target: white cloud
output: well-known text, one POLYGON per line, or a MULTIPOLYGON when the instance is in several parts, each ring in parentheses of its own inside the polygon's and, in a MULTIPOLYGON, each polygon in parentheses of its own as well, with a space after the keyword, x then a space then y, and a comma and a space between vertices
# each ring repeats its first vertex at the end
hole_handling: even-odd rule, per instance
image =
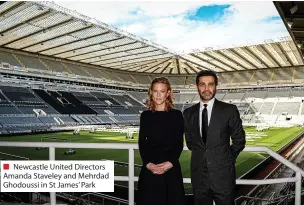
POLYGON ((105 23, 116 24, 122 21, 134 21, 134 23, 139 20, 143 17, 153 17, 153 18, 183 14, 187 12, 194 12, 198 8, 203 5, 208 5, 212 3, 201 2, 199 1, 180 1, 174 2, 170 1, 164 2, 140 1, 100 1, 102 2, 94 1, 89 1, 85 2, 81 1, 53 1, 57 4, 71 10, 74 10, 80 13, 99 20, 105 23), (131 11, 138 11, 136 15, 131 11))
POLYGON ((270 24, 265 19, 274 16, 279 16, 272 2, 204 2, 200 1, 154 2, 128 2, 124 1, 120 2, 116 1, 108 2, 55 2, 65 7, 106 23, 115 25, 122 29, 139 36, 160 44, 177 51, 184 51, 188 52, 192 49, 202 49, 205 47, 224 47, 239 46, 250 43, 253 44, 261 43, 267 39, 272 39, 276 40, 280 37, 288 36, 288 34, 281 20, 275 20, 270 24), (213 4, 229 4, 231 5, 227 10, 220 23, 210 23, 202 21, 191 21, 186 17, 190 13, 195 13, 196 10, 203 5, 211 5, 213 4))
POLYGON ((182 1, 173 2, 171 1, 163 2, 141 2, 139 7, 143 12, 146 15, 152 17, 160 17, 176 15, 184 14, 184 13, 193 11, 203 5, 209 5, 209 3, 205 3, 198 1, 188 1, 190 2, 182 1))
POLYGON ((252 21, 261 20, 272 16, 276 16, 279 15, 273 3, 271 2, 255 1, 257 2, 233 2, 231 6, 228 10, 234 13, 231 19, 231 20, 242 21, 252 21))

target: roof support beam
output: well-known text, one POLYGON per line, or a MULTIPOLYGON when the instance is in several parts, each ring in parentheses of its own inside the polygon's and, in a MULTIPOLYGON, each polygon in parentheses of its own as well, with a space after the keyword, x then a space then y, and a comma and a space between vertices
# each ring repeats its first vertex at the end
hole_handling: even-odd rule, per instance
MULTIPOLYGON (((126 69, 126 71, 135 72, 144 68, 148 66, 149 65, 139 65, 141 66, 137 66, 132 68, 126 69), (135 68, 137 69, 134 69, 135 68), (133 70, 132 71, 132 69, 133 69, 133 70)), ((119 68, 116 70, 121 70, 119 68)))
MULTIPOLYGON (((89 45, 90 46, 101 45, 101 44, 110 42, 123 39, 125 37, 121 37, 117 38, 101 42, 89 45)), ((60 55, 68 52, 73 51, 80 49, 86 48, 89 46, 84 46, 82 47, 78 47, 80 48, 66 50, 66 51, 53 54, 53 55, 57 56, 55 55, 60 55)), ((61 45, 58 47, 63 46, 70 44, 71 43, 68 43, 64 45, 61 45)), ((103 35, 107 33, 108 32, 101 34, 103 35)), ((77 40, 77 42, 80 41, 82 40, 77 40)), ((107 48, 105 49, 110 49, 108 48, 107 48)), ((74 41, 73 43, 75 43, 74 41)), ((104 50, 103 48, 102 50, 104 50)), ((70 57, 72 57, 71 55, 70 57)))
MULTIPOLYGON (((29 19, 25 21, 21 22, 18 24, 12 27, 8 28, 5 30, 1 31, 2 34, 9 32, 14 29, 25 24, 30 24, 30 22, 38 19, 46 15, 48 15, 52 12, 51 11, 47 11, 45 12, 40 14, 29 19)), ((22 38, 19 38, 15 39, 11 41, 7 42, 4 44, 2 45, 4 46, 13 42, 20 40, 22 38)), ((33 34, 29 34, 28 36, 32 35, 33 34)))
MULTIPOLYGON (((287 19, 292 19, 290 18, 297 20, 304 20, 304 18, 296 18, 296 15, 286 15, 285 17, 284 12, 282 8, 281 3, 282 2, 274 2, 274 4, 280 16, 283 21, 283 22, 293 41, 296 43, 296 41, 295 37, 293 33, 289 28, 288 24, 287 23, 287 19)), ((304 62, 302 57, 303 55, 302 50, 297 46, 296 45, 297 50, 299 53, 301 57, 301 62, 299 63, 303 64, 304 62)))
MULTIPOLYGON (((163 59, 165 57, 160 57, 164 54, 156 54, 154 55, 148 56, 135 58, 128 60, 123 61, 126 62, 135 60, 142 59, 143 59, 143 62, 145 58, 155 57, 159 57, 159 59, 163 59)), ((109 66, 109 68, 112 64, 119 63, 119 60, 118 62, 114 62, 103 64, 94 64, 96 65, 105 66, 109 66)), ((125 65, 122 63, 121 61, 121 65, 125 65)), ((149 59, 152 60, 156 60, 154 59, 149 59)))
MULTIPOLYGON (((301 63, 303 59, 301 55, 301 53, 296 52, 292 52, 292 54, 295 58, 297 62, 297 64, 301 64, 301 63)), ((293 50, 292 47, 293 46, 297 47, 296 43, 295 45, 293 41, 291 41, 287 43, 288 46, 290 50, 293 50)))
MULTIPOLYGON (((128 66, 124 66, 122 70, 126 70, 125 71, 135 68, 145 65, 143 64, 139 64, 141 65, 135 64, 134 66, 134 63, 128 66)), ((119 68, 114 67, 111 67, 115 69, 121 69, 118 67, 119 68)))
POLYGON ((179 56, 179 58, 187 62, 189 62, 196 65, 201 68, 205 70, 211 70, 209 69, 204 66, 189 59, 182 57, 184 56, 179 56))
MULTIPOLYGON (((161 69, 158 67, 149 72, 151 73, 155 73, 156 70, 161 69)), ((169 66, 171 63, 172 62, 168 62, 167 65, 163 66, 165 67, 169 66)))
MULTIPOLYGON (((91 28, 94 26, 87 26, 83 28, 81 28, 79 29, 74 31, 68 32, 64 34, 58 36, 52 37, 54 38, 50 38, 46 40, 45 40, 29 45, 25 47, 19 48, 21 49, 25 49, 30 47, 33 46, 47 42, 52 40, 57 39, 61 37, 70 35, 77 32, 85 30, 89 28, 91 28)), ((97 34, 96 36, 98 36, 97 34)), ((39 52, 41 52, 40 50, 39 52)))
MULTIPOLYGON (((248 60, 243 56, 236 51, 233 49, 234 48, 228 50, 238 57, 244 61, 249 64, 254 68, 256 68, 256 67, 253 63, 248 60)), ((235 61, 233 61, 243 68, 245 69, 243 70, 249 70, 247 68, 242 65, 239 65, 239 63, 235 61)))
POLYGON ((186 67, 183 67, 183 68, 187 74, 191 74, 190 73, 188 69, 190 68, 186 67))
POLYGON ((146 71, 154 68, 170 60, 171 59, 166 59, 165 61, 161 61, 161 62, 154 65, 142 71, 143 72, 145 72, 146 71))
MULTIPOLYGON (((127 71, 132 69, 137 68, 141 69, 142 67, 148 65, 146 64, 147 65, 140 64, 142 65, 128 66, 124 67, 125 69, 120 69, 122 70, 127 71)), ((113 68, 115 69, 119 69, 121 68, 113 68)))
MULTIPOLYGON (((148 48, 148 46, 146 46, 144 47, 136 48, 128 49, 121 51, 112 52, 111 54, 111 52, 103 54, 104 55, 98 55, 91 57, 80 59, 78 60, 81 61, 92 59, 97 57, 101 57, 114 54, 122 53, 135 50, 146 48, 148 48)), ((145 53, 146 52, 142 52, 142 53, 131 54, 134 55, 145 53)), ((101 49, 103 50, 107 50, 110 48, 105 48, 107 49, 101 49)), ((125 56, 121 56, 119 57, 123 57, 125 56)), ((67 58, 71 58, 73 57, 69 57, 67 58)), ((102 60, 106 60, 108 59, 104 59, 102 60)), ((153 51, 148 51, 151 52, 153 51)), ((100 49, 99 51, 101 51, 100 49)), ((84 55, 86 55, 85 53, 84 55)))
MULTIPOLYGON (((96 63, 105 61, 115 59, 117 59, 117 57, 112 57, 110 58, 109 58, 101 60, 93 61, 89 63, 96 63)), ((119 58, 126 57, 135 56, 139 54, 126 54, 128 55, 119 56, 119 58)), ((140 53, 141 54, 153 53, 154 52, 158 50, 154 50, 152 51, 148 51, 140 53)), ((138 59, 136 58, 132 58, 132 60, 134 59, 138 59)), ((144 56, 147 57, 151 57, 149 56, 144 56)), ((157 55, 159 55, 158 53, 157 55)), ((141 58, 140 56, 139 58, 141 58)))
POLYGON ((162 74, 172 63, 173 62, 169 62, 163 69, 160 73, 162 74))
MULTIPOLYGON (((138 42, 131 42, 133 43, 128 43, 113 47, 110 47, 96 50, 88 52, 75 55, 70 56, 67 58, 74 58, 80 56, 85 56, 85 55, 97 53, 101 51, 114 49, 118 48, 122 46, 131 45, 136 43, 138 42)), ((121 51, 117 51, 111 52, 104 54, 101 55, 97 54, 95 56, 91 56, 86 58, 78 59, 79 60, 86 60, 97 57, 101 56, 105 56, 106 55, 118 53, 122 52, 135 50, 137 49, 141 49, 149 47, 150 46, 144 46, 142 47, 135 48, 129 49, 128 49, 121 51)))
MULTIPOLYGON (((232 67, 228 64, 218 58, 214 56, 213 56, 207 52, 204 52, 204 56, 205 55, 217 61, 218 61, 223 64, 229 68, 233 70, 238 70, 232 67)), ((219 66, 216 67, 218 67, 222 69, 223 70, 227 70, 219 66)), ((232 61, 229 57, 228 60, 232 61)), ((216 52, 216 53, 220 55, 220 53, 216 52)))
MULTIPOLYGON (((244 57, 233 49, 232 48, 228 50, 230 51, 230 52, 245 62, 249 64, 255 68, 256 66, 254 65, 244 57)), ((235 60, 226 55, 222 52, 220 53, 224 55, 227 57, 227 58, 235 63, 239 66, 243 68, 243 70, 247 70, 249 69, 244 66, 239 63, 241 62, 238 62, 235 60)))
MULTIPOLYGON (((21 6, 25 7, 25 1, 19 1, 19 2, 12 6, 12 7, 1 12, 0 13, 1 16, 3 16, 17 8, 21 6)), ((12 2, 8 2, 7 0, 7 3, 11 3, 12 2)), ((2 3, 6 3, 5 1, 2 3)))
MULTIPOLYGON (((65 24, 68 24, 73 21, 73 19, 69 19, 67 20, 62 22, 58 24, 51 26, 47 28, 45 28, 35 32, 28 35, 26 35, 9 43, 7 43, 1 46, 5 46, 7 45, 18 41, 23 40, 29 37, 31 37, 42 32, 44 31, 42 30, 47 30, 52 29, 65 24)), ((19 49, 22 50, 22 47, 19 49)))
POLYGON ((304 37, 297 37, 296 40, 299 41, 304 41, 304 37))
MULTIPOLYGON (((151 64, 158 62, 157 59, 156 60, 144 61, 137 63, 132 63, 124 64, 125 66, 123 67, 130 69, 140 66, 151 64), (135 64, 137 66, 132 66, 135 64)), ((111 68, 115 68, 118 66, 114 66, 111 68)))
POLYGON ((285 18, 288 19, 293 20, 297 20, 300 21, 298 20, 303 21, 304 19, 304 15, 286 15, 285 18))
MULTIPOLYGON (((228 71, 227 70, 220 67, 215 64, 214 64, 211 62, 205 60, 199 56, 194 54, 189 54, 192 56, 199 59, 200 60, 211 65, 224 71, 228 71)), ((206 68, 207 70, 211 70, 214 71, 214 70, 206 68)))
POLYGON ((197 69, 196 71, 189 63, 185 62, 184 63, 187 67, 188 65, 189 70, 190 69, 195 73, 197 73, 197 69))
MULTIPOLYGON (((249 53, 257 59, 262 63, 263 63, 263 66, 264 64, 266 68, 270 68, 269 67, 266 62, 252 51, 248 48, 247 47, 243 47, 243 49, 249 53)), ((258 68, 254 66, 256 69, 258 68)))
POLYGON ((279 63, 275 57, 269 52, 265 46, 266 45, 262 45, 257 48, 259 48, 267 54, 274 63, 275 61, 276 66, 275 64, 276 67, 281 67, 280 63, 279 63))
POLYGON ((142 73, 148 69, 149 69, 149 65, 144 65, 139 68, 131 71, 132 72, 138 72, 142 73))
POLYGON ((178 74, 182 73, 180 71, 180 66, 179 59, 180 58, 176 57, 176 62, 177 70, 178 74))
MULTIPOLYGON (((108 31, 100 34, 98 34, 91 36, 81 39, 80 39, 70 42, 59 45, 58 45, 51 47, 48 48, 40 51, 38 52, 43 52, 56 48, 63 46, 69 45, 70 44, 79 42, 84 40, 88 40, 92 38, 94 38, 98 36, 104 35, 109 33, 108 31)), ((80 47, 75 49, 74 48, 72 49, 66 50, 62 52, 52 54, 54 55, 58 55, 68 52, 79 49, 89 47, 87 46, 82 46, 84 47, 80 47)), ((95 44, 89 45, 92 46, 97 45, 101 43, 97 43, 95 44)), ((115 40, 117 40, 116 38, 115 40)))
POLYGON ((291 31, 294 32, 299 33, 303 33, 304 31, 304 27, 297 27, 295 28, 291 28, 291 31))
POLYGON ((277 47, 278 47, 279 51, 283 53, 283 54, 286 58, 288 62, 291 66, 295 66, 294 65, 292 61, 286 52, 283 48, 281 44, 279 43, 277 47))

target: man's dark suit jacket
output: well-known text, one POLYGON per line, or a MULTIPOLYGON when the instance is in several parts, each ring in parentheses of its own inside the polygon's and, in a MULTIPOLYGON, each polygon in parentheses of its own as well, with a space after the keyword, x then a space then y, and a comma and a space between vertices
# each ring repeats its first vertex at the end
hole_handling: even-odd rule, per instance
POLYGON ((187 108, 184 112, 185 134, 186 142, 188 149, 192 151, 191 162, 191 178, 193 189, 197 188, 204 187, 204 183, 201 179, 202 170, 205 165, 208 167, 208 170, 212 183, 216 189, 223 190, 232 189, 235 185, 235 161, 240 152, 244 149, 246 141, 245 138, 245 134, 237 107, 234 105, 219 101, 215 99, 215 101, 212 110, 207 136, 207 141, 205 145, 202 139, 200 133, 199 119, 200 103, 195 104, 191 107, 187 108), (230 136, 232 141, 230 145, 230 136))

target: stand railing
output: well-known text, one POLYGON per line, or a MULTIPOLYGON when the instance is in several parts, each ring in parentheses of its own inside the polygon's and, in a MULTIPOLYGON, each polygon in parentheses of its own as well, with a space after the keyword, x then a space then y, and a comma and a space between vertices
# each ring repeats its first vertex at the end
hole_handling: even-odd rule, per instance
MULTIPOLYGON (((55 160, 55 148, 72 148, 103 149, 127 149, 129 153, 128 164, 128 176, 115 176, 115 181, 128 181, 129 199, 129 205, 134 205, 134 181, 137 181, 139 178, 134 176, 134 150, 138 149, 138 144, 122 143, 69 143, 47 142, 11 142, 3 141, 0 143, 0 147, 44 147, 49 148, 49 160, 55 160)), ((296 173, 294 177, 288 178, 267 179, 263 180, 256 180, 240 179, 236 180, 236 184, 243 185, 253 185, 274 184, 291 182, 295 182, 295 205, 301 205, 301 181, 304 176, 304 171, 280 155, 272 150, 266 147, 258 146, 248 146, 242 151, 251 152, 265 152, 291 169, 296 173)), ((56 205, 56 193, 52 192, 50 195, 50 201, 51 205, 56 205)), ((184 178, 184 183, 191 183, 190 178, 184 178)), ((185 146, 184 150, 188 150, 185 146)))

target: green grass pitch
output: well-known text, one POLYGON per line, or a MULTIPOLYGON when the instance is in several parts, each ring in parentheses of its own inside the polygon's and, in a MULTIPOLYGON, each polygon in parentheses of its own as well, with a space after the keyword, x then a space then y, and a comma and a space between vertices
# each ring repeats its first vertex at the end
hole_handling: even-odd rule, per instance
MULTIPOLYGON (((17 141, 36 142, 40 141, 41 137, 55 137, 68 139, 72 142, 103 143, 137 143, 137 135, 135 135, 135 139, 126 139, 125 134, 105 132, 97 132, 93 134, 89 133, 89 131, 82 131, 80 135, 73 135, 73 132, 67 132, 46 134, 28 135, 8 137, 0 137, 0 141, 17 141)), ((252 142, 249 138, 247 141, 247 146, 253 145, 256 146, 265 146, 269 147, 275 151, 277 151, 297 136, 304 131, 304 127, 278 128, 271 128, 267 130, 259 132, 255 130, 255 127, 246 127, 245 130, 247 135, 258 134, 263 134, 263 136, 256 136, 252 142)), ((68 149, 56 149, 56 160, 98 160, 105 159, 123 162, 128 162, 128 150, 93 149, 76 149, 76 154, 72 155, 66 155, 62 154, 68 149)), ((30 158, 32 160, 48 160, 48 149, 37 150, 34 148, 28 148, 0 147, 0 154, 0 158, 11 160, 21 160, 17 158, 2 154, 1 153, 7 153, 14 155, 30 158)), ((237 177, 241 176, 260 162, 268 155, 265 153, 261 153, 241 152, 237 160, 236 165, 237 177)), ((180 161, 182 168, 184 177, 190 177, 190 163, 191 151, 184 151, 180 157, 180 161)), ((115 176, 126 176, 128 173, 128 167, 115 166, 115 176)), ((135 164, 141 164, 141 159, 138 151, 136 149, 135 154, 135 164)), ((135 169, 135 175, 139 175, 139 169, 135 169)), ((187 190, 189 190, 190 185, 185 185, 187 190)))

